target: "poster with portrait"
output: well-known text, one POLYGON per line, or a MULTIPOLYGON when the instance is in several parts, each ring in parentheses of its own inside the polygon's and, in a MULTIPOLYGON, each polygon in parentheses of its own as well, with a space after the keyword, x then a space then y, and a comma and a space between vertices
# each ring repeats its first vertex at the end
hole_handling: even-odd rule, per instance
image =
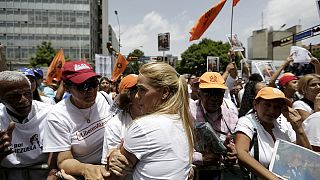
POLYGON ((256 68, 256 69, 263 79, 264 82, 269 82, 272 76, 276 70, 272 62, 270 61, 261 61, 259 62, 253 62, 256 68))
POLYGON ((270 165, 268 169, 281 178, 285 180, 316 180, 320 179, 320 170, 319 172, 320 166, 319 162, 320 160, 320 154, 308 149, 289 142, 283 140, 277 139, 275 144, 274 151, 270 165))
POLYGON ((219 72, 219 57, 209 56, 207 56, 207 72, 219 72))
POLYGON ((237 35, 235 34, 228 34, 227 36, 226 34, 229 43, 233 51, 244 51, 244 49, 240 40, 239 40, 237 35))
POLYGON ((301 47, 295 46, 291 46, 290 52, 290 56, 291 55, 293 59, 293 63, 307 64, 310 63, 311 59, 310 55, 309 57, 310 52, 306 49, 301 47))
POLYGON ((170 49, 170 33, 162 33, 158 34, 158 51, 169 51, 170 49))

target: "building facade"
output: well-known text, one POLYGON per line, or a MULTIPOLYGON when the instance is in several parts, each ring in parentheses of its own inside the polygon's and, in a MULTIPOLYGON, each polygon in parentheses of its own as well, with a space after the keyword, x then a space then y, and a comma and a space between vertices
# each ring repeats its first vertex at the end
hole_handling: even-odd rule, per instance
POLYGON ((274 47, 273 42, 278 41, 282 39, 293 35, 301 31, 301 25, 297 25, 282 31, 279 30, 275 31, 272 28, 268 29, 266 28, 258 30, 253 31, 251 36, 248 39, 248 58, 250 59, 261 60, 285 60, 289 55, 291 46, 302 46, 301 42, 295 42, 290 44, 286 44, 279 46, 275 46, 274 47))
POLYGON ((30 59, 35 53, 37 45, 44 41, 50 41, 56 50, 62 48, 66 57, 70 59, 83 59, 84 55, 88 59, 93 60, 95 54, 101 54, 104 47, 102 43, 109 39, 108 36, 108 25, 108 0, 17 0, 0 0, 0 42, 6 46, 5 52, 8 64, 10 63, 16 69, 22 66, 28 65, 30 59))

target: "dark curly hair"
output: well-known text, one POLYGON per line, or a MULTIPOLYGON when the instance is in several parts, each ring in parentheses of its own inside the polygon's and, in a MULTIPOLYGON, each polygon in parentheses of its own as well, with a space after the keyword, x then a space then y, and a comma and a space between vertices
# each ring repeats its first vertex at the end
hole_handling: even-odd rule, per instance
POLYGON ((239 117, 241 117, 245 115, 249 110, 253 108, 253 101, 255 97, 256 93, 256 84, 260 82, 258 81, 250 81, 245 85, 243 97, 241 101, 239 113, 239 117))

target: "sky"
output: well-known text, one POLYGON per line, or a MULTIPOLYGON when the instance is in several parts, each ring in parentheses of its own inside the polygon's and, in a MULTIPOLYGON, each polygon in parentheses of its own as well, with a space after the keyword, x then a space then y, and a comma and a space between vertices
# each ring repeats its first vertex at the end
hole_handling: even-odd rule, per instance
MULTIPOLYGON (((119 27, 115 11, 117 9, 120 27, 121 53, 127 55, 135 49, 141 49, 145 54, 145 56, 162 56, 163 52, 158 50, 158 34, 170 32, 170 50, 164 53, 179 57, 188 47, 194 43, 199 43, 202 38, 207 38, 217 41, 227 42, 226 35, 231 33, 231 14, 232 0, 227 1, 220 13, 199 40, 189 42, 189 32, 199 17, 221 0, 108 0, 109 12, 109 24, 113 27, 118 39, 119 27)), ((281 25, 286 24, 281 30, 300 24, 304 30, 320 24, 320 17, 318 8, 316 4, 316 0, 241 0, 234 9, 233 28, 233 33, 237 34, 243 45, 247 48, 247 38, 252 35, 252 31, 264 28, 273 28, 273 30, 280 30, 281 25)), ((320 44, 320 35, 318 35, 303 41, 303 44, 320 44)))

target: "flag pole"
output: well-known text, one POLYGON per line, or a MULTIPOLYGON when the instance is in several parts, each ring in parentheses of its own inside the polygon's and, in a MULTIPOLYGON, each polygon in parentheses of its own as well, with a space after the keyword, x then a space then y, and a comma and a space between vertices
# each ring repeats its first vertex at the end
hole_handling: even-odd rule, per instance
POLYGON ((231 18, 231 32, 230 37, 231 35, 231 40, 232 42, 232 38, 233 24, 233 5, 232 5, 231 18))
MULTIPOLYGON (((232 44, 233 40, 233 35, 232 37, 233 29, 233 4, 230 6, 232 6, 231 17, 231 28, 230 35, 230 39, 231 43, 230 41, 231 45, 231 49, 233 50, 232 44)), ((233 60, 234 59, 231 59, 231 63, 233 60)))

